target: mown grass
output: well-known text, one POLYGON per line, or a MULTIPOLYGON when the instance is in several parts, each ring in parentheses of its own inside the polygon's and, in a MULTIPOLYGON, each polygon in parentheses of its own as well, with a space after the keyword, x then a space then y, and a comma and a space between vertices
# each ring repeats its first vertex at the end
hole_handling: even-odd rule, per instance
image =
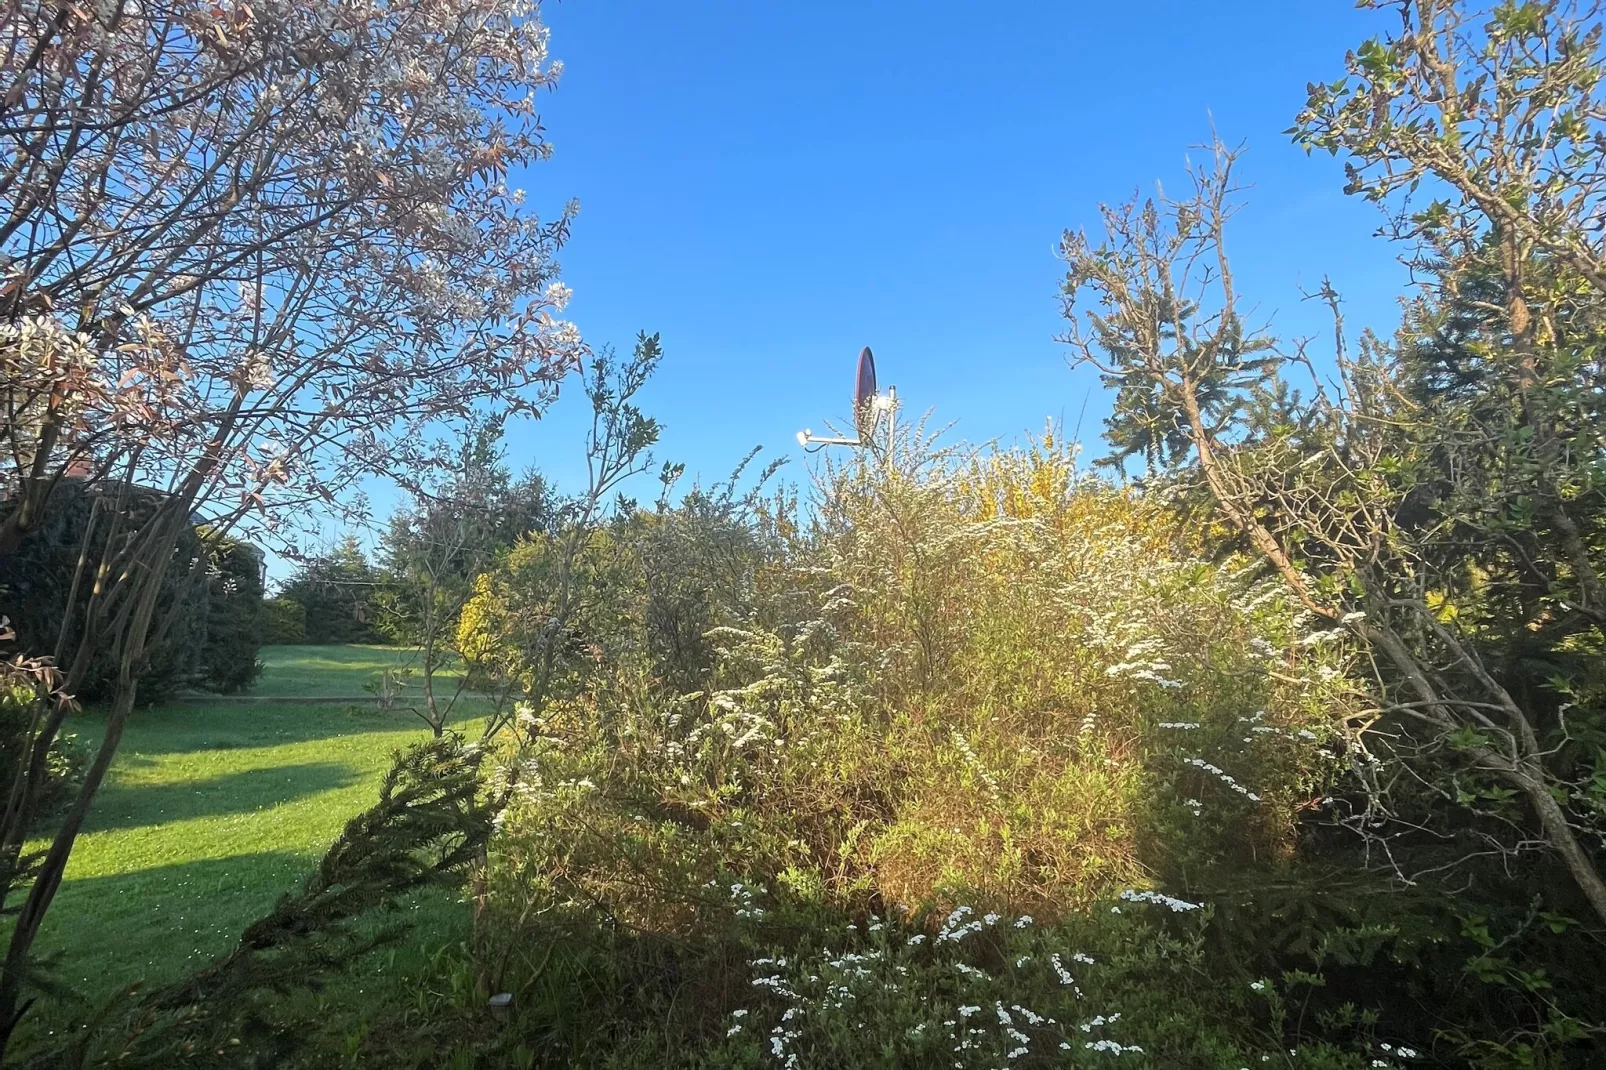
MULTIPOLYGON (((132 982, 162 983, 230 949, 242 929, 284 892, 300 882, 349 818, 370 804, 393 751, 427 736, 423 723, 407 712, 311 703, 216 703, 175 703, 134 712, 114 765, 96 800, 40 937, 38 951, 55 957, 55 976, 84 1001, 54 1001, 37 1009, 39 1027, 58 1028, 80 1020, 98 1002, 132 982)), ((252 694, 293 697, 362 694, 362 685, 386 665, 406 662, 410 652, 380 647, 276 647, 263 650, 266 672, 252 694)), ((84 744, 93 743, 103 729, 103 714, 88 710, 72 726, 84 744)), ((459 705, 459 726, 470 731, 482 709, 473 701, 459 705)))
MULTIPOLYGON (((264 672, 248 693, 254 696, 293 697, 329 696, 357 696, 365 694, 364 686, 385 668, 417 668, 418 657, 416 651, 394 647, 358 645, 334 646, 299 645, 264 648, 264 672)), ((437 670, 435 686, 449 694, 456 681, 453 669, 437 670)), ((413 679, 408 681, 408 692, 421 692, 421 686, 413 679)))

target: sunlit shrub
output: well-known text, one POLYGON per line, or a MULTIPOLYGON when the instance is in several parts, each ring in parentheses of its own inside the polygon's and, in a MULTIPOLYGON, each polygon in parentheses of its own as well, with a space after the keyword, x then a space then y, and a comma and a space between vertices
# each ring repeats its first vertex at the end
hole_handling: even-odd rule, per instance
MULTIPOLYGON (((1236 562, 1208 563, 1166 504, 1078 475, 1072 449, 1047 439, 1017 450, 955 456, 909 444, 896 468, 869 459, 820 473, 811 510, 756 515, 754 542, 779 549, 754 561, 746 601, 707 636, 719 651, 708 689, 679 695, 627 657, 563 700, 525 714, 516 801, 506 815, 491 873, 492 914, 512 941, 525 925, 601 911, 637 931, 686 935, 708 924, 689 891, 726 872, 766 882, 796 900, 840 908, 877 903, 943 909, 959 902, 1058 918, 1123 889, 1157 883, 1184 891, 1198 866, 1275 860, 1292 852, 1297 813, 1317 804, 1343 750, 1351 697, 1338 637, 1309 633, 1273 585, 1260 583, 1236 562)), ((483 581, 486 590, 540 584, 540 570, 516 561, 508 574, 483 581)), ((494 657, 500 624, 468 615, 486 645, 480 657, 494 657)))

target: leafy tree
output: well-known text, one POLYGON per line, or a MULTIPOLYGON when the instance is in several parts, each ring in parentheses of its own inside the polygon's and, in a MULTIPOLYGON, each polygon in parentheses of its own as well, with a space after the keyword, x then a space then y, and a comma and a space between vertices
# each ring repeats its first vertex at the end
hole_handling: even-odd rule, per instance
POLYGON ((710 688, 719 654, 719 629, 752 623, 752 609, 759 601, 759 588, 766 565, 780 552, 775 539, 756 519, 766 504, 760 494, 783 461, 772 462, 759 473, 751 488, 742 490, 743 473, 756 455, 756 449, 736 469, 729 478, 708 488, 695 487, 674 507, 636 513, 620 534, 628 543, 633 568, 639 571, 640 644, 654 681, 676 695, 710 688))
MULTIPOLYGON (((1346 78, 1314 85, 1294 133, 1303 144, 1349 154, 1350 189, 1380 203, 1425 283, 1395 343, 1364 336, 1357 353, 1347 351, 1337 293, 1321 291, 1334 311, 1338 383, 1325 384, 1300 346, 1286 346, 1245 326, 1224 237, 1235 203, 1234 152, 1218 144, 1187 197, 1105 210, 1105 241, 1066 234, 1068 343, 1118 391, 1111 440, 1204 491, 1220 516, 1284 581, 1315 621, 1361 639, 1377 659, 1377 718, 1370 744, 1390 760, 1362 763, 1368 806, 1352 826, 1371 836, 1391 815, 1419 824, 1420 807, 1448 810, 1464 857, 1542 849, 1571 879, 1548 893, 1564 910, 1576 902, 1606 922, 1606 794, 1598 652, 1606 638, 1603 434, 1598 323, 1606 310, 1606 255, 1594 215, 1606 178, 1599 26, 1565 3, 1507 3, 1488 11, 1469 4, 1400 0, 1401 33, 1367 43, 1348 57, 1346 78)), ((1427 872, 1455 862, 1430 856, 1427 872)))
MULTIPOLYGON (((547 527, 532 532, 508 556, 506 568, 480 576, 460 618, 457 647, 481 681, 498 695, 497 710, 487 726, 486 736, 494 736, 523 713, 523 727, 583 672, 587 659, 595 664, 595 643, 604 641, 624 610, 615 576, 620 567, 617 541, 604 525, 609 499, 626 481, 649 470, 660 427, 637 406, 637 396, 663 358, 659 336, 641 333, 629 359, 620 363, 609 350, 595 354, 586 370, 585 393, 593 414, 585 439, 588 480, 583 492, 553 506, 547 527)), ((665 463, 659 476, 666 495, 682 469, 665 463)), ((620 497, 614 518, 626 517, 635 505, 620 497)))
POLYGON ((439 736, 468 677, 460 675, 457 690, 448 700, 436 695, 435 676, 455 651, 455 638, 463 607, 474 593, 474 580, 522 539, 546 528, 548 507, 546 485, 539 475, 531 472, 515 483, 502 463, 496 444, 501 431, 500 420, 463 428, 455 443, 443 449, 433 477, 411 483, 412 503, 394 513, 381 545, 383 577, 376 601, 381 629, 395 641, 417 648, 425 708, 416 711, 439 736))
MULTIPOLYGON (((149 652, 167 629, 159 604, 169 574, 193 560, 177 550, 199 512, 225 533, 249 514, 256 531, 295 543, 291 511, 333 501, 364 477, 417 469, 431 426, 477 408, 534 412, 583 349, 575 328, 554 318, 566 299, 552 256, 567 234, 569 211, 545 223, 526 211, 506 177, 547 154, 532 91, 553 82, 545 28, 527 4, 513 0, 408 0, 340 6, 157 0, 94 6, 7 5, 0 19, 9 48, 0 76, 0 135, 8 162, 0 183, 0 452, 5 464, 0 559, 50 519, 63 478, 73 472, 161 489, 162 505, 125 530, 114 555, 96 565, 83 624, 62 659, 68 692, 80 690, 93 659, 110 658, 116 686, 100 747, 31 884, 0 887, 0 908, 15 911, 0 979, 0 1049, 20 1017, 27 960, 90 804, 115 754, 149 652)), ((0 862, 20 856, 33 805, 26 791, 0 818, 0 862)), ((50 752, 66 714, 52 709, 26 740, 35 768, 50 752)))

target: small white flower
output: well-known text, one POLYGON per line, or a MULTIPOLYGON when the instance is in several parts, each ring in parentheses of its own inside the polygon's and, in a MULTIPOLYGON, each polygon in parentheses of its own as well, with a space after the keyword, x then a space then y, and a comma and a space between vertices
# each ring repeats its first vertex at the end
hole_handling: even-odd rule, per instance
POLYGON ((545 295, 547 302, 553 306, 554 310, 560 312, 564 310, 572 298, 573 290, 565 282, 554 280, 546 286, 545 295))

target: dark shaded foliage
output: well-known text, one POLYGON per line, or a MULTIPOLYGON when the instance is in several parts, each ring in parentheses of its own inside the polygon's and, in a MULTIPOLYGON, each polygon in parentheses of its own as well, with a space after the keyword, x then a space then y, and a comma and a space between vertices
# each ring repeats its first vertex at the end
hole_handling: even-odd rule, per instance
POLYGON ((256 680, 263 668, 256 655, 263 642, 264 625, 262 556, 259 550, 241 541, 207 532, 208 572, 208 607, 206 639, 202 654, 202 672, 197 684, 205 689, 225 693, 238 693, 256 680))
MULTIPOLYGON (((0 611, 11 619, 17 635, 10 647, 33 656, 51 656, 58 650, 75 651, 95 580, 95 571, 107 550, 108 537, 117 545, 142 529, 145 520, 164 500, 160 491, 109 481, 65 480, 56 490, 51 509, 39 527, 25 536, 15 553, 0 559, 0 611), (78 593, 67 614, 76 576, 78 593)), ((205 595, 204 549, 200 538, 192 528, 179 536, 174 567, 168 569, 154 619, 168 622, 165 629, 151 637, 139 675, 139 700, 146 704, 161 700, 202 674, 209 602, 205 595)), ((110 649, 96 653, 76 697, 86 702, 108 698, 115 688, 116 666, 110 649)))
POLYGON ((280 592, 280 598, 297 601, 304 609, 304 642, 312 644, 370 643, 384 642, 384 637, 378 627, 375 597, 381 578, 353 536, 347 536, 335 550, 307 559, 280 592))
POLYGON ((306 609, 300 602, 289 596, 264 599, 262 617, 262 641, 264 645, 293 645, 306 643, 306 609))

